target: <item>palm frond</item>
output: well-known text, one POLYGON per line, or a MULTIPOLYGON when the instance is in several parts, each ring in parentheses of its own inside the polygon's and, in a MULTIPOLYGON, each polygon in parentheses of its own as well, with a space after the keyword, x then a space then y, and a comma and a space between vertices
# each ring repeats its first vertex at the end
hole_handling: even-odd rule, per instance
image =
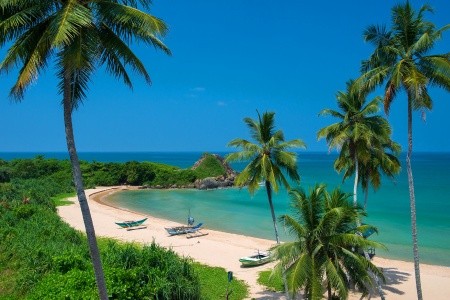
POLYGON ((92 25, 93 17, 89 8, 80 4, 78 0, 67 0, 64 4, 61 10, 57 11, 48 26, 49 37, 52 41, 54 47, 61 47, 69 44, 73 42, 82 28, 91 27, 92 25))
POLYGON ((125 69, 126 66, 130 66, 137 73, 143 77, 149 85, 151 82, 150 76, 143 64, 140 60, 122 40, 109 28, 105 26, 101 26, 98 30, 98 35, 102 46, 102 50, 101 62, 107 64, 109 72, 115 77, 123 79, 126 85, 131 87, 131 81, 125 69), (119 60, 122 68, 115 69, 113 63, 119 60))

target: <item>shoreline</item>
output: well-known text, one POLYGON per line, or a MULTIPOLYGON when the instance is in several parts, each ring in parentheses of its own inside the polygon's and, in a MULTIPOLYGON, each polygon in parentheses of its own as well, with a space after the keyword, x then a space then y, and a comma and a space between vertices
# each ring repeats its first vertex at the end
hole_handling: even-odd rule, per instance
MULTIPOLYGON (((262 299, 284 299, 283 294, 267 291, 257 283, 258 272, 272 268, 275 262, 254 268, 241 268, 239 261, 240 257, 252 254, 259 250, 265 250, 274 245, 275 241, 206 229, 202 230, 209 235, 187 240, 185 236, 169 236, 163 227, 167 227, 185 225, 176 222, 159 218, 129 210, 112 206, 102 199, 113 193, 125 190, 138 189, 134 187, 118 186, 120 187, 100 187, 86 191, 91 212, 97 236, 103 236, 130 242, 147 243, 154 241, 163 247, 170 248, 181 256, 189 257, 199 262, 212 266, 224 267, 226 271, 233 271, 236 278, 243 280, 249 285, 249 298, 262 299), (119 228, 114 222, 129 219, 139 219, 142 215, 150 218, 146 221, 147 229, 127 231, 119 228)), ((412 262, 382 258, 377 256, 372 260, 377 266, 383 269, 386 279, 383 289, 386 299, 411 299, 416 298, 414 270, 412 262)), ((450 294, 450 268, 445 266, 421 264, 422 289, 425 298, 434 299, 447 299, 447 295, 450 294)), ((84 232, 84 226, 76 197, 72 197, 74 204, 58 207, 58 213, 63 220, 76 229, 84 232)), ((361 299, 361 294, 351 293, 349 299, 361 299)), ((369 299, 381 299, 375 292, 369 299)))

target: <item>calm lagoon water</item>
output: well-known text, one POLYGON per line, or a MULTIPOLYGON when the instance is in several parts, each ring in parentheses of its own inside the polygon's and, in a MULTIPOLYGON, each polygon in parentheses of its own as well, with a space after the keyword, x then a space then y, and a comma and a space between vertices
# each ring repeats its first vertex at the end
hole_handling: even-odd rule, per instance
MULTIPOLYGON (((128 191, 115 194, 109 198, 110 203, 116 206, 180 222, 185 223, 190 210, 196 221, 205 223, 208 228, 270 239, 274 239, 273 227, 265 190, 261 189, 252 196, 244 189, 231 188, 227 189, 203 191, 193 190, 150 190, 128 191)), ((450 266, 450 153, 414 153, 413 158, 413 170, 415 183, 419 246, 421 262, 450 266)), ((389 251, 378 250, 377 255, 390 258, 412 261, 411 233, 408 185, 406 171, 404 166, 405 158, 401 156, 402 172, 394 180, 384 179, 381 188, 376 192, 370 191, 367 210, 369 215, 366 222, 378 227, 380 233, 373 238, 383 243, 388 247, 389 251)), ((342 176, 336 173, 333 168, 334 155, 322 153, 299 153, 299 168, 302 188, 308 189, 317 183, 326 183, 330 190, 338 186, 348 192, 352 192, 352 179, 342 183, 342 176)), ((89 161, 111 162, 140 161, 152 161, 170 164, 185 168, 190 167, 202 154, 197 152, 180 153, 80 153, 80 158, 89 161)), ((289 194, 284 190, 280 190, 273 198, 276 215, 291 213, 289 194)), ((24 157, 34 157, 38 153, 0 153, 0 158, 5 159, 24 157)), ((67 153, 43 153, 46 158, 67 159, 67 153)), ((292 239, 279 225, 283 240, 292 239)), ((237 164, 232 166, 239 171, 244 166, 237 164)), ((363 194, 359 190, 359 198, 363 202, 363 194)))

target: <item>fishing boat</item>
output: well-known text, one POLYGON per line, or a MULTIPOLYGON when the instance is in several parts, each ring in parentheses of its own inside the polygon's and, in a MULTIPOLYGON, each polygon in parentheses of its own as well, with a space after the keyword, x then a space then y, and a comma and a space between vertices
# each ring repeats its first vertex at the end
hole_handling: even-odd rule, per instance
POLYGON ((118 225, 123 228, 130 228, 140 226, 149 218, 145 218, 140 220, 127 221, 119 222, 114 222, 118 225))
POLYGON ((169 235, 171 236, 178 235, 182 235, 186 234, 186 237, 189 238, 199 237, 201 236, 208 235, 208 233, 205 233, 201 232, 201 228, 203 225, 203 223, 200 223, 194 226, 179 226, 175 227, 165 228, 169 235))
POLYGON ((260 251, 259 250, 257 254, 245 257, 241 257, 239 260, 243 266, 247 267, 248 266, 257 266, 262 265, 269 262, 273 260, 274 259, 270 256, 270 252, 260 251))

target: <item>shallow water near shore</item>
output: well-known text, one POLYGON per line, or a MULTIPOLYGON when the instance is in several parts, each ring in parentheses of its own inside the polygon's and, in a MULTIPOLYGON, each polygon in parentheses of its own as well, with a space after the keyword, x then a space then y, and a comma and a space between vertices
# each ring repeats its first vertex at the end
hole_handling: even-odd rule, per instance
MULTIPOLYGON (((261 189, 251 196, 246 189, 229 188, 225 189, 202 191, 189 189, 181 190, 147 190, 127 191, 114 194, 108 198, 108 204, 167 219, 185 223, 189 212, 194 216, 197 222, 203 222, 207 228, 269 239, 274 239, 274 230, 265 190, 261 189)), ((413 161, 420 254, 421 262, 439 265, 450 266, 450 194, 448 190, 450 183, 450 154, 422 153, 414 154, 413 161)), ((401 174, 396 177, 395 181, 385 178, 380 189, 376 192, 370 191, 367 210, 369 215, 365 222, 377 226, 380 231, 379 235, 374 235, 373 239, 383 243, 388 247, 389 251, 377 250, 377 255, 388 258, 412 261, 411 232, 408 183, 404 162, 404 155, 401 159, 403 169, 401 174)), ((352 192, 352 178, 342 184, 342 177, 333 170, 334 156, 320 153, 309 154, 300 152, 299 167, 301 178, 300 188, 308 189, 316 183, 326 183, 330 190, 338 186, 347 192, 352 192)), ((175 157, 168 154, 166 156, 159 154, 160 162, 186 167, 192 165, 200 154, 187 153, 184 157, 178 153, 175 157)), ((273 197, 276 216, 291 213, 289 195, 285 190, 281 190, 273 197)), ((281 240, 289 240, 293 239, 279 223, 281 240)), ((359 202, 363 201, 363 194, 359 190, 359 202)), ((233 165, 238 171, 243 165, 233 165)))
MULTIPOLYGON (((179 222, 185 223, 190 209, 197 222, 204 222, 207 228, 270 239, 274 239, 274 232, 265 190, 260 190, 251 197, 246 189, 228 189, 207 191, 187 190, 145 190, 121 192, 112 196, 108 199, 112 205, 179 222)), ((450 153, 414 153, 412 161, 415 187, 419 246, 421 262, 439 265, 450 266, 450 171, 450 153)), ((408 183, 405 166, 405 155, 400 158, 402 165, 402 172, 393 181, 384 177, 380 190, 376 192, 370 191, 367 208, 369 216, 366 222, 378 227, 380 233, 372 238, 385 244, 390 251, 377 250, 377 255, 388 258, 412 261, 411 232, 408 183)), ((301 188, 308 189, 318 183, 326 183, 330 190, 339 186, 348 193, 353 192, 352 178, 342 184, 342 175, 337 174, 332 167, 336 155, 323 153, 301 153, 299 155, 299 170, 301 177, 301 188)), ((202 153, 198 152, 127 152, 113 153, 79 152, 80 160, 106 162, 149 161, 164 163, 185 168, 192 166, 202 153)), ((45 158, 68 159, 66 152, 30 153, 0 153, 0 158, 8 160, 19 158, 31 158, 42 154, 45 158)), ((285 190, 281 190, 273 198, 276 215, 291 213, 289 196, 285 190)), ((282 241, 292 239, 279 223, 279 229, 282 241)), ((243 164, 236 164, 232 167, 239 171, 243 168, 243 164)), ((359 202, 363 201, 363 193, 359 191, 359 202)))

